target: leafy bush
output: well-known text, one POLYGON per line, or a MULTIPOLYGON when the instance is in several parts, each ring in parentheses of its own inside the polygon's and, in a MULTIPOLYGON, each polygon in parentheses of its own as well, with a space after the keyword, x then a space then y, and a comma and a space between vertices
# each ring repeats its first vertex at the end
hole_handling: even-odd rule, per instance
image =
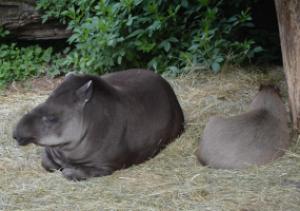
POLYGON ((2 87, 9 82, 16 80, 23 80, 33 76, 37 76, 46 73, 48 63, 51 59, 52 55, 52 49, 50 48, 44 50, 38 46, 25 47, 21 48, 16 46, 16 44, 1 44, 0 47, 0 87, 2 87))
POLYGON ((243 1, 234 1, 234 3, 214 0, 181 1, 177 0, 160 0, 156 1, 144 0, 123 0, 119 1, 105 0, 38 0, 38 8, 45 11, 44 22, 50 17, 55 17, 68 24, 73 31, 73 35, 69 39, 69 43, 74 44, 75 48, 61 62, 56 62, 55 69, 70 67, 84 71, 101 73, 122 68, 133 67, 146 67, 154 69, 158 72, 168 71, 176 74, 180 72, 183 67, 200 64, 217 72, 225 62, 239 64, 251 59, 254 55, 263 49, 256 46, 253 40, 239 37, 239 32, 246 27, 252 27, 249 11, 243 1), (239 8, 231 11, 230 7, 239 8), (225 12, 224 8, 229 8, 225 12))

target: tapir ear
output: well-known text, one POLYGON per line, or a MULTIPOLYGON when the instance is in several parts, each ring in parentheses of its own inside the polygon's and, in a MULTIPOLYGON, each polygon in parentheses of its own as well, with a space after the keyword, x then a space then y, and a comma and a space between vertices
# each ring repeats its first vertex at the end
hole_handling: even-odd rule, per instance
POLYGON ((77 75, 76 72, 72 71, 73 72, 69 72, 65 75, 64 80, 64 81, 77 75))
POLYGON ((90 80, 87 82, 78 89, 76 90, 76 94, 80 102, 83 102, 84 104, 88 102, 92 97, 93 91, 93 84, 92 80, 90 80))
POLYGON ((265 88, 268 87, 264 84, 260 84, 259 88, 259 92, 260 91, 265 88))
POLYGON ((281 91, 279 87, 275 85, 274 84, 274 88, 273 86, 275 92, 281 97, 281 91))

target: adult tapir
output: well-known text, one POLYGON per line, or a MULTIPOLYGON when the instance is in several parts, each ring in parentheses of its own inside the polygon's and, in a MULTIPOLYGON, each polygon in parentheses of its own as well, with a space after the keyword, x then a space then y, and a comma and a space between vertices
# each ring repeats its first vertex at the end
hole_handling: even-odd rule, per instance
POLYGON ((100 77, 89 75, 68 74, 64 80, 50 95, 47 100, 22 117, 13 132, 13 136, 21 146, 31 143, 46 147, 42 157, 42 165, 47 171, 60 170, 67 179, 76 180, 81 180, 93 177, 108 175, 116 170, 140 163, 154 156, 169 143, 181 134, 184 128, 184 118, 182 110, 172 89, 166 80, 149 70, 133 69, 104 75, 100 77))

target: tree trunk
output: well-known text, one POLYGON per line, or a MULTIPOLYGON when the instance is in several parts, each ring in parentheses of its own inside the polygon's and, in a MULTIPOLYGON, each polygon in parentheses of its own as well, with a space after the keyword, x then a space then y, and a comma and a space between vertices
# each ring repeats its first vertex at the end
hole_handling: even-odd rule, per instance
POLYGON ((35 9, 35 0, 0 0, 0 28, 1 26, 10 31, 9 38, 12 38, 22 40, 47 40, 68 38, 71 34, 71 30, 66 30, 66 26, 57 22, 58 21, 52 20, 48 21, 44 24, 42 24, 41 17, 40 13, 35 9))
POLYGON ((292 114, 293 128, 299 132, 300 132, 300 0, 275 0, 275 2, 279 27, 281 44, 282 53, 284 70, 287 81, 289 97, 290 107, 292 114))

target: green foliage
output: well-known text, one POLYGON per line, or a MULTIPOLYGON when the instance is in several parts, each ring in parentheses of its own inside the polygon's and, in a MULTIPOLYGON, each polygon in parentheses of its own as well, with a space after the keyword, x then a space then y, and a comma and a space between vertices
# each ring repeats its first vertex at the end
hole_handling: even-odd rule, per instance
POLYGON ((237 1, 230 3, 223 1, 217 1, 199 0, 195 1, 163 0, 154 1, 146 0, 123 0, 119 1, 109 0, 38 0, 38 8, 45 11, 44 22, 50 17, 55 17, 67 23, 73 31, 73 35, 69 38, 69 42, 75 45, 75 49, 70 52, 64 59, 56 63, 55 70, 70 67, 86 72, 99 73, 129 67, 149 67, 159 72, 168 71, 175 74, 179 73, 181 68, 200 64, 217 72, 225 62, 229 63, 240 64, 250 59, 261 50, 251 39, 242 39, 237 36, 244 27, 252 27, 249 11, 245 6, 241 6, 243 1, 237 1), (239 8, 238 12, 230 13, 231 9, 223 10, 227 7, 239 8))
POLYGON ((38 46, 34 46, 21 48, 16 46, 16 44, 11 44, 7 45, 2 43, 0 46, 0 87, 1 87, 12 81, 17 80, 22 80, 26 79, 30 77, 37 76, 43 74, 45 74, 47 69, 47 65, 50 61, 53 53, 51 48, 44 50, 38 46))
MULTIPOLYGON (((58 71, 53 68, 48 68, 51 62, 55 68, 55 63, 60 60, 59 55, 54 55, 52 48, 43 49, 39 46, 35 45, 27 47, 20 47, 15 43, 10 43, 8 44, 0 44, 0 89, 4 86, 13 81, 18 81, 28 79, 28 78, 47 74, 54 76, 60 74, 60 71, 58 71)), ((0 27, 0 38, 4 38, 9 35, 9 31, 4 29, 5 28, 0 27)))
POLYGON ((3 38, 9 34, 9 33, 10 32, 2 27, 0 27, 0 38, 3 38))

